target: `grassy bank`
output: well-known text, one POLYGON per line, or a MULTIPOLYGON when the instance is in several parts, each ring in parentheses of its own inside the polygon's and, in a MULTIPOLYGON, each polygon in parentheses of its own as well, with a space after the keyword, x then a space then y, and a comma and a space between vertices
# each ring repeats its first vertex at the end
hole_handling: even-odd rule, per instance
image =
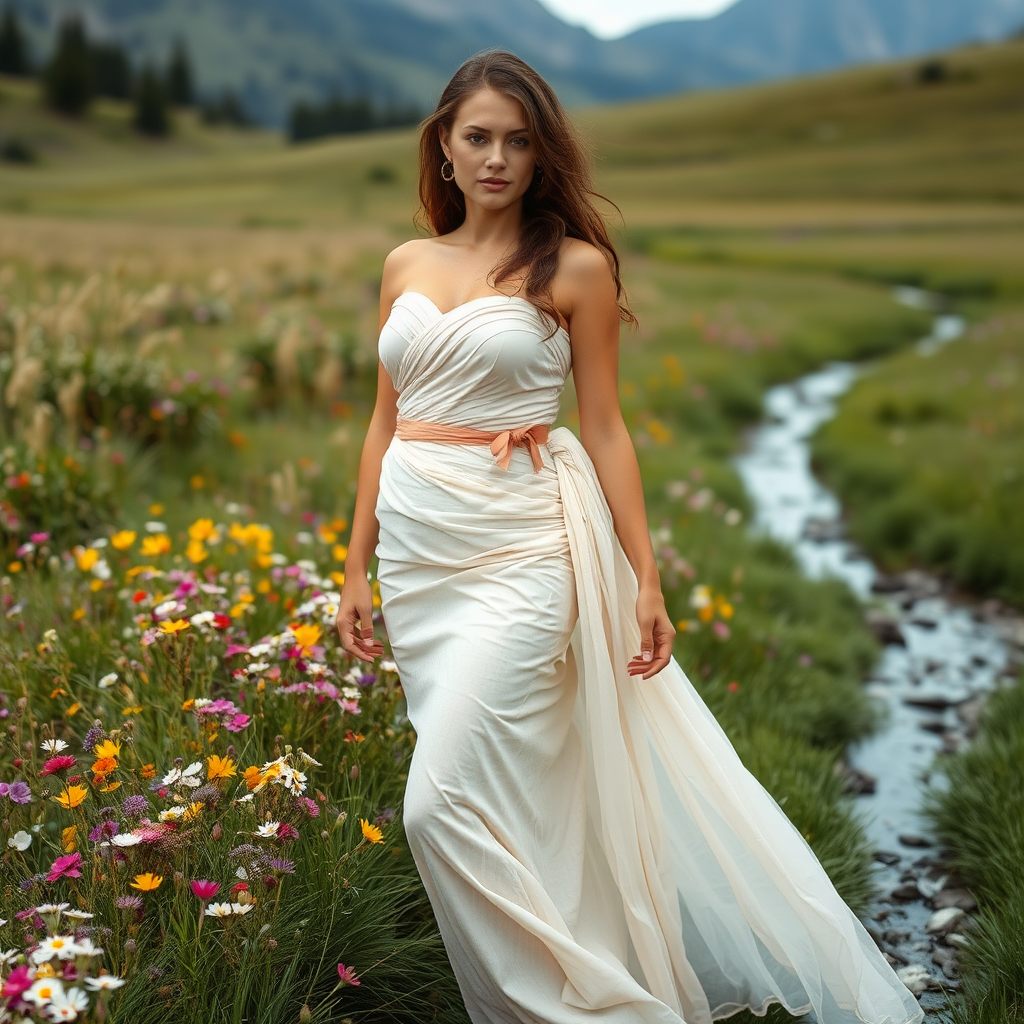
POLYGON ((1024 1017, 1024 938, 1020 929, 1024 914, 1024 888, 1020 866, 1024 857, 1024 795, 1024 674, 1011 686, 994 694, 988 701, 976 738, 968 751, 940 762, 947 785, 932 792, 928 810, 938 837, 980 905, 973 927, 966 931, 969 942, 964 951, 962 992, 950 1008, 954 1024, 1015 1024, 1024 1017))
POLYGON ((965 337, 928 356, 907 350, 883 360, 843 399, 837 416, 814 439, 813 455, 825 478, 842 499, 854 538, 890 569, 916 564, 940 571, 960 587, 1024 607, 1024 470, 1024 313, 1019 306, 992 307, 970 327, 965 337))

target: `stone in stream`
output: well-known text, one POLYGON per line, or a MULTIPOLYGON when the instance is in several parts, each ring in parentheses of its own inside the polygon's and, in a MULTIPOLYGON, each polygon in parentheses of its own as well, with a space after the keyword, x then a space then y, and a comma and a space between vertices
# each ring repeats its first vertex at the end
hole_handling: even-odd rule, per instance
POLYGON ((969 944, 970 940, 963 934, 956 932, 950 932, 943 936, 945 942, 950 945, 961 949, 966 948, 969 944))
POLYGON ((902 902, 908 902, 918 900, 921 894, 915 881, 904 883, 893 890, 890 895, 891 898, 902 902))
POLYGON ((946 732, 946 727, 945 723, 942 719, 934 718, 926 718, 919 722, 918 727, 923 730, 941 735, 946 732))
POLYGON ((943 947, 936 947, 931 956, 932 962, 939 966, 946 978, 952 979, 956 978, 958 974, 959 958, 956 951, 943 947))
POLYGON ((932 977, 927 969, 918 965, 909 965, 896 971, 898 979, 916 996, 921 995, 929 986, 932 981, 932 977))
POLYGON ((876 593, 894 593, 905 589, 905 585, 901 576, 895 575, 887 575, 879 572, 872 581, 871 586, 871 590, 876 593))
POLYGON ((977 911, 977 903, 973 896, 966 890, 961 888, 949 888, 936 893, 932 899, 932 906, 937 910, 955 908, 967 912, 977 911))
POLYGON ((940 693, 927 693, 913 694, 902 698, 904 704, 931 710, 944 710, 949 707, 953 707, 963 703, 969 699, 969 695, 946 694, 940 693))
POLYGON ((934 844, 926 838, 917 834, 910 833, 898 834, 898 841, 905 846, 919 848, 931 847, 934 844))
POLYGON ((933 934, 941 934, 953 930, 961 923, 965 916, 964 911, 957 907, 947 907, 936 911, 930 916, 926 924, 926 932, 933 934))
POLYGON ((843 781, 845 792, 857 795, 870 795, 876 792, 876 778, 870 774, 855 768, 841 760, 836 762, 834 769, 843 781))
POLYGON ((899 620, 894 616, 880 609, 868 609, 865 616, 865 623, 874 634, 877 640, 884 645, 891 645, 906 646, 906 642, 899 625, 899 620))
POLYGON ((900 863, 902 858, 901 855, 890 851, 876 850, 874 854, 874 859, 888 866, 894 866, 900 863))

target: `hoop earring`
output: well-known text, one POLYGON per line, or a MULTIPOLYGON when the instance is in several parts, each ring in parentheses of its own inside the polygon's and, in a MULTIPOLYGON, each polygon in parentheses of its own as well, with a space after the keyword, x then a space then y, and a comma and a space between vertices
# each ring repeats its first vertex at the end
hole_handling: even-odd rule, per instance
POLYGON ((450 159, 446 159, 441 165, 440 172, 442 179, 447 182, 453 181, 455 176, 454 167, 450 159), (447 164, 451 171, 450 177, 445 174, 445 167, 447 164))

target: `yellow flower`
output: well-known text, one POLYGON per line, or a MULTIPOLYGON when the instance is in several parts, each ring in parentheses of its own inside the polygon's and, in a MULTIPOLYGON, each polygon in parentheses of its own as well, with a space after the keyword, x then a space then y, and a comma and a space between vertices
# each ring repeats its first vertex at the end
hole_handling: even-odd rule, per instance
POLYGON ((195 474, 190 479, 190 486, 195 490, 201 490, 204 486, 204 478, 200 474, 195 474))
POLYGON ((714 617, 714 607, 711 603, 697 609, 698 618, 702 621, 706 623, 711 621, 714 617))
POLYGON ((192 540, 199 541, 204 541, 208 539, 214 531, 214 525, 212 519, 206 518, 200 518, 191 525, 188 530, 189 536, 192 540))
POLYGON ((360 819, 360 824, 363 836, 372 843, 383 843, 383 835, 381 829, 377 826, 368 822, 366 819, 360 819))
POLYGON ((222 778, 226 779, 237 774, 235 763, 231 758, 224 758, 217 755, 212 755, 207 758, 208 772, 208 779, 222 778))
POLYGON ((103 588, 104 584, 102 580, 98 579, 93 579, 90 583, 90 590, 93 592, 97 592, 103 588))
POLYGON ((84 608, 80 607, 73 610, 72 617, 73 621, 78 621, 82 619, 86 616, 86 612, 84 608))
POLYGON ((119 757, 121 747, 120 743, 109 739, 105 739, 95 745, 93 749, 94 756, 98 758, 115 758, 119 757))
POLYGON ((62 844, 65 852, 73 852, 76 848, 76 843, 75 838, 77 830, 77 825, 72 825, 62 829, 62 844))
POLYGON ((165 508, 164 504, 158 503, 153 503, 149 508, 149 513, 154 516, 159 516, 164 512, 165 508))
POLYGON ((204 807, 204 803, 201 801, 191 803, 182 815, 182 820, 188 820, 197 816, 200 814, 204 807))
POLYGON ((9 572, 14 573, 20 572, 23 567, 23 563, 18 560, 14 560, 8 564, 7 568, 9 572))
POLYGON ((332 552, 334 559, 340 562, 344 562, 347 556, 348 549, 346 545, 338 544, 333 547, 332 552))
POLYGON ((265 780, 258 766, 253 765, 245 769, 242 774, 247 786, 248 791, 254 790, 265 780))
POLYGON ((72 809, 78 807, 86 798, 88 794, 88 787, 76 784, 66 787, 60 794, 52 798, 59 803, 66 809, 72 809))
POLYGON ((66 709, 65 714, 67 717, 71 717, 81 709, 81 705, 79 702, 75 702, 66 709))
POLYGON ((175 634, 184 630, 190 628, 190 623, 183 618, 178 620, 162 620, 159 624, 160 629, 164 634, 171 635, 175 634))
POLYGON ((201 541, 193 539, 188 543, 185 553, 190 562, 197 564, 207 558, 209 553, 204 545, 201 541))
POLYGON ((721 618, 730 620, 734 613, 733 606, 727 601, 721 598, 718 603, 718 612, 721 618))
POLYGON ((134 881, 128 884, 141 891, 151 891, 157 889, 163 880, 163 876, 151 874, 153 873, 147 873, 136 875, 134 881))
POLYGON ((99 558, 99 552, 93 548, 85 548, 76 552, 76 561, 79 568, 83 571, 88 571, 95 565, 99 558))
POLYGON ((147 763, 142 766, 140 773, 144 779, 152 779, 157 774, 154 763, 147 763))
POLYGON ((118 766, 116 758, 111 756, 104 756, 96 759, 92 766, 92 771, 104 775, 116 770, 118 766))
POLYGON ((332 544, 336 543, 337 535, 335 531, 325 524, 321 524, 317 529, 317 533, 320 540, 327 544, 332 544))
MULTIPOLYGON (((34 976, 35 980, 40 980, 44 978, 52 978, 56 977, 56 971, 50 963, 47 962, 38 966, 35 970, 34 976)), ((36 989, 37 993, 43 998, 50 998, 53 994, 53 990, 48 990, 44 988, 42 990, 36 989)))
POLYGON ((100 792, 109 792, 115 790, 121 785, 121 781, 114 781, 105 786, 102 786, 100 792))
POLYGON ((270 592, 272 588, 271 580, 263 579, 257 583, 256 589, 258 593, 265 594, 270 592))
POLYGON ((110 543, 116 550, 123 551, 131 547, 135 542, 137 535, 135 531, 125 530, 121 530, 112 535, 110 539, 110 543))
POLYGON ((345 580, 345 576, 344 572, 333 571, 329 574, 329 578, 339 587, 344 585, 345 580))
POLYGON ((143 710, 143 706, 129 706, 121 710, 122 715, 137 714, 143 710))
POLYGON ((302 625, 295 623, 291 623, 289 628, 295 637, 297 644, 304 655, 310 655, 312 646, 321 638, 322 632, 319 626, 315 624, 302 625))
POLYGON ((143 565, 130 568, 126 572, 126 578, 131 579, 144 572, 148 572, 158 576, 165 575, 154 566, 148 565, 143 565))
POLYGON ((159 533, 145 537, 142 542, 141 549, 141 554, 146 557, 150 557, 168 553, 171 549, 171 542, 169 536, 163 533, 159 533))

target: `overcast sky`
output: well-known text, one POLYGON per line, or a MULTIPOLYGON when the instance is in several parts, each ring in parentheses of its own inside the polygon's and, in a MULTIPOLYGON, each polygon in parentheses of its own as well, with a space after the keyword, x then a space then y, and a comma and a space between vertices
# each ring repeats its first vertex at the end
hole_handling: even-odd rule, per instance
POLYGON ((583 25, 596 35, 608 38, 618 36, 644 25, 672 19, 713 15, 733 4, 737 0, 539 0, 547 7, 567 22, 583 25))

